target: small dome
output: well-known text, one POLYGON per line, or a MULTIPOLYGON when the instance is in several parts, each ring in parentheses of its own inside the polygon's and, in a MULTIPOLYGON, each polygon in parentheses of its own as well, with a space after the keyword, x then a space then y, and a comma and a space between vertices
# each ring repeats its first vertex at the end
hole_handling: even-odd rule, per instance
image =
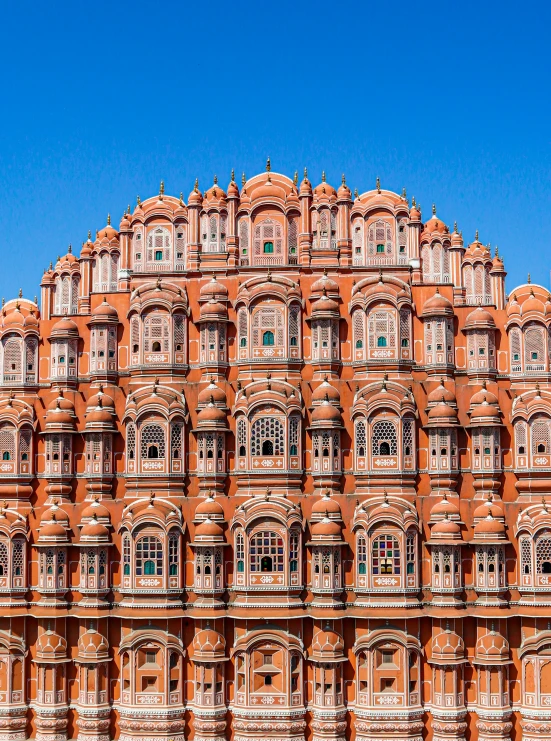
POLYGON ((438 662, 458 661, 463 659, 465 655, 465 647, 462 638, 456 633, 448 629, 433 637, 432 645, 432 660, 438 662))
POLYGON ((444 296, 440 294, 438 287, 435 293, 426 301, 423 307, 422 316, 432 316, 453 315, 454 312, 452 303, 444 296))
POLYGON ((196 179, 194 190, 193 189, 188 198, 188 206, 202 206, 203 196, 201 192, 198 188, 198 183, 196 179))
POLYGON ((87 543, 91 541, 96 542, 110 542, 110 537, 109 532, 105 525, 99 522, 95 513, 89 522, 83 526, 80 535, 80 541, 83 543, 87 543))
POLYGON ((110 515, 109 511, 99 500, 95 499, 89 505, 85 507, 81 514, 81 519, 83 521, 94 518, 98 520, 110 521, 110 515))
POLYGON ((454 517, 459 518, 460 514, 458 506, 447 499, 447 495, 444 495, 443 499, 432 507, 430 514, 430 518, 431 520, 447 516, 450 518, 454 517))
POLYGON ((52 427, 67 428, 74 428, 75 424, 74 412, 72 415, 69 411, 61 408, 60 403, 60 398, 54 400, 55 405, 52 409, 52 404, 50 404, 45 416, 46 429, 51 429, 52 427))
POLYGON ((483 421, 487 424, 500 424, 500 411, 496 405, 487 403, 489 402, 485 398, 482 403, 473 406, 471 414, 471 424, 475 424, 483 421))
POLYGON ((337 302, 324 294, 313 303, 312 308, 312 314, 334 314, 339 313, 339 307, 337 302))
POLYGON ((223 301, 227 300, 228 296, 228 288, 219 281, 213 275, 210 281, 205 284, 200 288, 199 297, 199 301, 206 301, 210 300, 223 301))
POLYGON ((219 405, 226 406, 227 401, 225 392, 220 388, 211 380, 208 386, 198 393, 198 404, 203 405, 208 404, 212 401, 214 404, 219 405))
POLYGON ((111 428, 113 425, 113 419, 112 414, 108 409, 104 408, 100 397, 98 404, 96 407, 86 413, 86 428, 95 427, 104 427, 111 428))
POLYGON ((312 392, 312 403, 315 404, 324 402, 326 398, 334 405, 340 405, 340 394, 338 390, 328 382, 326 377, 321 384, 312 392))
POLYGON ((344 642, 342 636, 337 632, 328 624, 321 630, 319 630, 314 634, 312 642, 312 651, 314 657, 323 660, 324 658, 329 660, 337 658, 343 658, 344 654, 344 642))
POLYGON ((446 388, 442 379, 438 387, 428 394, 427 401, 429 405, 433 404, 444 403, 455 406, 456 404, 456 398, 454 392, 446 388))
POLYGON ((544 313, 544 305, 542 301, 535 296, 533 288, 530 291, 530 297, 522 303, 521 307, 523 316, 530 312, 534 312, 543 315, 544 313))
POLYGON ((194 637, 193 642, 193 648, 197 658, 209 659, 213 660, 218 659, 225 658, 226 641, 224 637, 218 632, 208 627, 197 632, 194 637))
POLYGON ((58 522, 56 518, 56 513, 50 510, 50 518, 46 521, 42 520, 39 530, 39 537, 38 542, 62 542, 64 543, 68 541, 66 528, 62 522, 58 522))
POLYGON ((336 520, 331 520, 327 517, 324 517, 321 521, 314 523, 311 528, 311 533, 313 538, 330 538, 334 539, 336 538, 340 539, 342 536, 342 529, 340 524, 336 520))
POLYGON ((492 664, 509 663, 510 650, 508 641, 503 636, 492 629, 489 633, 480 637, 477 641, 475 649, 475 660, 484 663, 492 664))
POLYGON ((486 517, 477 523, 474 529, 475 537, 480 536, 495 536, 497 537, 505 535, 505 527, 502 522, 494 518, 490 512, 486 517))
POLYGON ((445 516, 445 518, 435 523, 431 530, 431 537, 438 537, 459 538, 461 534, 461 530, 459 524, 445 516))
POLYGON ((470 312, 466 319, 465 326, 465 330, 470 328, 474 329, 483 327, 486 328, 495 328, 495 322, 490 312, 481 307, 478 307, 471 312, 470 312))
POLYGON ((195 510, 195 519, 197 520, 201 519, 224 520, 224 511, 222 505, 213 498, 212 494, 198 504, 195 510))
POLYGON ((92 319, 99 319, 114 320, 118 321, 118 314, 115 308, 113 307, 107 302, 104 296, 102 303, 97 306, 94 310, 92 314, 92 319))
POLYGON ((52 630, 47 630, 39 637, 36 646, 36 661, 55 662, 67 660, 67 640, 52 630))
POLYGON ((337 192, 334 187, 328 184, 325 179, 325 173, 323 173, 322 178, 322 182, 314 188, 313 193, 317 200, 325 199, 329 199, 336 198, 337 192))
POLYGON ((339 287, 337 282, 331 278, 330 279, 325 271, 322 276, 319 278, 312 284, 311 289, 312 293, 324 293, 324 289, 327 294, 339 294, 339 287))
POLYGON ((313 425, 322 426, 323 423, 330 423, 338 425, 342 425, 342 417, 340 412, 337 407, 331 404, 327 394, 326 397, 320 405, 315 407, 312 413, 311 420, 313 425))
POLYGON ((100 383, 97 393, 93 395, 88 399, 87 406, 87 413, 100 406, 114 414, 115 410, 115 403, 113 398, 105 393, 104 392, 104 387, 100 383))
POLYGON ((340 202, 340 200, 351 200, 351 192, 349 188, 346 184, 345 178, 343 174, 341 184, 338 189, 337 194, 337 198, 340 202))
POLYGON ((499 505, 495 503, 490 495, 487 500, 477 506, 473 513, 473 518, 476 520, 485 518, 489 516, 496 518, 503 518, 504 514, 503 509, 499 505))
POLYGON ((443 400, 429 410, 428 415, 429 421, 432 422, 442 421, 443 423, 456 424, 457 422, 457 415, 455 409, 443 400))
POLYGON ((198 415, 198 426, 202 427, 215 426, 221 426, 225 427, 227 422, 226 413, 221 409, 215 406, 213 402, 212 396, 209 404, 201 409, 198 415))
POLYGON ((91 629, 81 635, 78 642, 78 660, 93 663, 109 660, 109 645, 105 637, 95 630, 91 629))
POLYGON ((51 337, 79 337, 79 331, 76 323, 67 317, 62 317, 53 327, 51 333, 51 337))
POLYGON ((339 520, 342 516, 341 509, 337 501, 330 496, 328 491, 327 493, 313 504, 311 512, 312 516, 326 514, 329 516, 337 517, 339 520))
POLYGON ((206 191, 204 195, 204 200, 210 202, 215 202, 226 201, 227 195, 225 191, 219 185, 215 176, 214 184, 208 189, 206 191))
POLYGON ((200 315, 201 319, 226 319, 228 314, 226 305, 212 299, 200 306, 200 315))
POLYGON ((208 518, 196 526, 195 533, 196 539, 219 539, 223 538, 223 528, 217 523, 208 518))
POLYGON ((306 171, 303 179, 300 185, 299 194, 301 196, 312 196, 312 187, 310 182, 308 179, 306 171))
POLYGON ((492 405, 498 405, 498 400, 497 396, 486 388, 486 381, 483 381, 481 390, 476 392, 471 398, 470 403, 471 407, 474 407, 476 405, 481 404, 485 401, 492 405))
POLYGON ((413 204, 410 210, 409 217, 411 222, 419 222, 421 219, 421 211, 417 206, 414 201, 413 204))

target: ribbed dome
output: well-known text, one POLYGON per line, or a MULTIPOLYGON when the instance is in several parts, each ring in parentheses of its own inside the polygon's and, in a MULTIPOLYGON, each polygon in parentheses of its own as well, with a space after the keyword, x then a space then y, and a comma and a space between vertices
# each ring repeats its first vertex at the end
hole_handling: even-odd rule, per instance
POLYGON ((336 405, 340 405, 340 392, 326 380, 325 378, 324 381, 312 392, 312 403, 314 404, 324 402, 326 398, 332 403, 336 405))
POLYGON ((215 520, 224 520, 224 511, 222 505, 215 500, 211 495, 198 504, 195 510, 195 519, 205 519, 209 518, 215 520))
POLYGON ((212 401, 216 405, 226 406, 227 401, 225 392, 211 381, 208 386, 198 393, 198 404, 203 405, 208 404, 212 401))
POLYGON ((505 527, 503 523, 493 517, 491 513, 478 522, 474 529, 475 536, 479 536, 492 535, 501 536, 505 534, 505 527))
POLYGON ((313 516, 316 515, 323 515, 327 513, 330 516, 338 516, 339 520, 341 517, 341 508, 337 501, 330 496, 328 492, 313 504, 311 512, 313 516))
POLYGON ((208 627, 197 632, 194 637, 193 642, 193 647, 196 658, 201 658, 204 660, 212 659, 210 660, 225 658, 226 639, 218 632, 208 627))
POLYGON ((446 388, 443 381, 442 379, 439 386, 427 395, 427 401, 429 405, 443 402, 452 405, 456 406, 456 399, 455 395, 453 391, 446 388))
POLYGON ((313 425, 318 425, 320 426, 324 423, 330 423, 334 425, 342 425, 342 417, 340 412, 337 407, 331 404, 327 395, 322 403, 314 408, 311 419, 313 425))

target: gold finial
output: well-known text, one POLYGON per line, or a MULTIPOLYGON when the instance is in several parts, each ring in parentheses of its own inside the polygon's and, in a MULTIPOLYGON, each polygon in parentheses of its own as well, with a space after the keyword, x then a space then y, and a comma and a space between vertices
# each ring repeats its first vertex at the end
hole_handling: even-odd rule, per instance
POLYGON ((52 261, 50 261, 49 268, 49 269, 51 272, 53 268, 53 264, 52 261))
POLYGON ((307 180, 308 178, 308 174, 307 167, 305 167, 304 170, 304 180, 307 180))
POLYGON ((381 191, 380 183, 380 179, 378 176, 376 179, 376 188, 378 193, 382 192, 381 191))
POLYGON ((111 224, 111 218, 109 213, 108 212, 107 221, 107 225, 110 226, 111 224))
POLYGON ((322 182, 325 183, 326 181, 326 175, 325 171, 322 171, 322 182))
POLYGON ((218 179, 216 174, 215 173, 213 180, 213 184, 216 185, 218 184, 218 179))
POLYGON ((405 186, 402 191, 402 198, 403 200, 407 200, 407 194, 405 186))
POLYGON ((529 272, 527 278, 527 283, 530 284, 531 282, 531 275, 529 272))
POLYGON ((184 193, 180 192, 179 203, 180 206, 183 206, 183 194, 184 193))
POLYGON ((496 244, 495 251, 495 257, 499 257, 498 247, 496 244))
POLYGON ((298 171, 295 171, 293 179, 293 182, 295 186, 296 187, 298 183, 298 171))
POLYGON ((37 306, 38 302, 36 294, 34 297, 34 304, 36 304, 37 306))
POLYGON ((23 296, 22 288, 20 288, 18 293, 18 297, 20 298, 24 297, 23 296))
POLYGON ((244 171, 242 174, 242 185, 245 186, 246 182, 246 176, 244 171))
POLYGON ((92 241, 91 240, 91 232, 89 229, 88 234, 88 242, 92 241))
POLYGON ((73 245, 69 244, 68 249, 68 254, 72 254, 72 246, 73 245))
POLYGON ((127 210, 127 214, 130 215, 131 211, 130 203, 129 205, 128 203, 127 210))
POLYGON ((341 181, 342 185, 346 185, 346 180, 345 175, 343 172, 341 179, 341 181))
POLYGON ((139 195, 137 195, 137 207, 141 207, 141 200, 139 195))
POLYGON ((432 212, 433 216, 436 216, 436 207, 434 203, 432 205, 432 212))
POLYGON ((355 200, 356 199, 358 199, 359 195, 358 197, 358 192, 357 188, 355 188, 354 193, 355 200))
POLYGON ((232 168, 231 173, 231 182, 235 182, 235 172, 234 168, 232 168))
POLYGON ((160 183, 159 196, 159 200, 163 200, 163 198, 165 190, 164 182, 162 179, 160 183))
POLYGON ((415 208, 416 207, 416 203, 414 195, 412 198, 412 208, 415 208))
POLYGON ((454 221, 454 233, 457 233, 457 223, 458 222, 454 221))
POLYGON ((266 167, 266 171, 269 172, 271 171, 271 164, 270 157, 267 158, 266 167))
POLYGON ((479 233, 478 228, 475 233, 475 242, 478 242, 479 240, 479 233))

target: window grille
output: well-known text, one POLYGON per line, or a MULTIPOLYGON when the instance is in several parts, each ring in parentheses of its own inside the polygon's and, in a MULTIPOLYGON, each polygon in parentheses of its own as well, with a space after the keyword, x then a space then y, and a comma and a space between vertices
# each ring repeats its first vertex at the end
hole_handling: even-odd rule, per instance
POLYGON ((168 552, 169 574, 174 576, 178 574, 179 555, 178 551, 179 539, 177 533, 170 533, 168 541, 168 552))
POLYGON ((532 545, 531 540, 527 537, 525 537, 520 540, 521 562, 521 571, 523 575, 532 575, 532 545))
POLYGON ((373 575, 391 574, 396 575, 400 575, 400 552, 398 540, 396 537, 390 534, 383 534, 374 538, 372 545, 372 570, 373 575))
POLYGON ((142 429, 141 434, 141 455, 142 459, 149 458, 148 454, 152 446, 156 446, 158 454, 157 458, 165 458, 165 438, 163 428, 159 425, 153 424, 149 424, 142 429))
POLYGON ((22 539, 15 539, 12 543, 12 571, 14 576, 22 576, 24 572, 24 562, 23 564, 24 546, 22 539))
POLYGON ((366 447, 367 443, 366 432, 366 426, 364 420, 358 420, 355 425, 355 441, 356 455, 362 457, 366 455, 366 447))
POLYGON ((126 437, 127 439, 127 455, 128 459, 133 460, 135 459, 136 437, 136 429, 134 423, 129 423, 127 427, 126 437))
POLYGON ((376 311, 370 313, 368 321, 369 335, 369 345, 370 349, 375 349, 382 346, 392 348, 396 348, 396 325, 394 312, 388 311, 376 311), (379 338, 384 338, 385 344, 380 344, 379 338))
POLYGON ((551 452, 550 443, 550 433, 549 424, 550 420, 546 418, 536 417, 531 423, 530 427, 532 447, 532 454, 543 453, 549 454, 551 452))
POLYGON ((247 325, 248 321, 247 310, 244 308, 240 308, 238 312, 238 324, 239 346, 242 347, 247 347, 247 338, 248 334, 247 329, 248 329, 247 325))
POLYGON ((246 429, 246 422, 244 418, 239 418, 237 424, 237 430, 238 452, 239 456, 244 456, 246 453, 247 438, 246 429))
POLYGON ((289 263, 292 264, 297 261, 298 247, 298 219, 294 218, 289 220, 288 229, 288 245, 289 263))
POLYGON ((300 307, 296 305, 292 305, 290 309, 289 314, 289 346, 299 346, 299 323, 300 307))
POLYGON ((367 556, 367 547, 366 540, 364 535, 359 535, 357 541, 357 552, 358 570, 360 574, 366 574, 367 556))
POLYGON ((171 426, 171 457, 174 459, 178 459, 182 457, 182 425, 178 423, 173 423, 171 426))
POLYGON ((415 573, 415 549, 416 539, 415 535, 412 531, 408 531, 406 539, 406 568, 407 574, 411 574, 415 573))
POLYGON ((290 455, 298 455, 299 433, 299 418, 296 416, 291 416, 289 420, 289 437, 290 455))
POLYGON ((4 382, 9 381, 14 381, 18 382, 22 381, 22 340, 13 336, 9 336, 4 342, 4 353, 3 372, 4 382))
POLYGON ((163 572, 163 552, 161 540, 152 536, 144 536, 137 541, 136 546, 136 576, 153 575, 162 576, 163 572))
POLYGON ((5 542, 2 540, 0 543, 0 576, 9 576, 8 557, 8 548, 5 542))
POLYGON ((181 348, 183 351, 185 347, 185 320, 183 314, 177 314, 173 316, 174 328, 174 345, 175 349, 181 348))
POLYGON ((169 336, 170 334, 168 317, 163 315, 154 315, 146 317, 144 324, 144 348, 146 352, 155 352, 153 344, 158 343, 160 346, 160 352, 169 353, 169 336))
POLYGON ((387 455, 397 455, 397 434, 395 424, 389 421, 385 420, 374 423, 372 430, 372 456, 387 455))
POLYGON ((536 542, 536 572, 539 574, 551 574, 551 533, 545 531, 538 535, 536 542))
POLYGON ((409 347, 410 343, 410 313, 409 309, 401 309, 399 314, 400 320, 400 343, 402 347, 409 347))
POLYGON ((356 350, 364 348, 365 336, 365 313, 361 310, 355 310, 353 317, 353 337, 354 347, 356 350))
POLYGON ((277 417, 262 417, 254 421, 251 430, 251 449, 252 455, 273 455, 277 456, 284 455, 284 428, 282 423, 277 417))
POLYGON ((0 451, 2 460, 14 460, 15 456, 15 428, 7 423, 0 423, 0 451))
POLYGON ((172 242, 170 233, 164 228, 158 227, 149 232, 147 239, 147 262, 156 265, 165 267, 163 264, 169 263, 171 258, 171 250, 172 242))
POLYGON ((405 418, 402 422, 402 435, 403 455, 408 456, 413 455, 413 440, 415 425, 415 421, 411 418, 405 418))
POLYGON ((254 534, 250 540, 249 548, 251 572, 283 572, 285 560, 284 545, 282 536, 275 532, 267 531, 261 531, 254 534))

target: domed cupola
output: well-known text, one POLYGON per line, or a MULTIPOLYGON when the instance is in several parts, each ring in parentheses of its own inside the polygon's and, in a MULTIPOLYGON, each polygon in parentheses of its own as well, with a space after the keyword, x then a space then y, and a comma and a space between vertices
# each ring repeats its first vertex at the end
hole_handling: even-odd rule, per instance
POLYGON ((311 536, 311 542, 307 544, 312 547, 312 590, 314 594, 314 604, 342 606, 342 590, 343 586, 342 563, 342 547, 344 543, 342 536, 342 515, 338 503, 330 497, 327 491, 324 496, 313 505, 310 522, 311 536))
POLYGON ((225 519, 222 506, 215 499, 211 492, 196 508, 194 517, 195 531, 194 539, 191 545, 194 551, 195 558, 194 579, 194 591, 198 596, 198 605, 211 606, 218 608, 223 606, 220 597, 224 590, 225 583, 224 576, 224 548, 227 544, 225 538, 223 527, 225 523, 225 519))

